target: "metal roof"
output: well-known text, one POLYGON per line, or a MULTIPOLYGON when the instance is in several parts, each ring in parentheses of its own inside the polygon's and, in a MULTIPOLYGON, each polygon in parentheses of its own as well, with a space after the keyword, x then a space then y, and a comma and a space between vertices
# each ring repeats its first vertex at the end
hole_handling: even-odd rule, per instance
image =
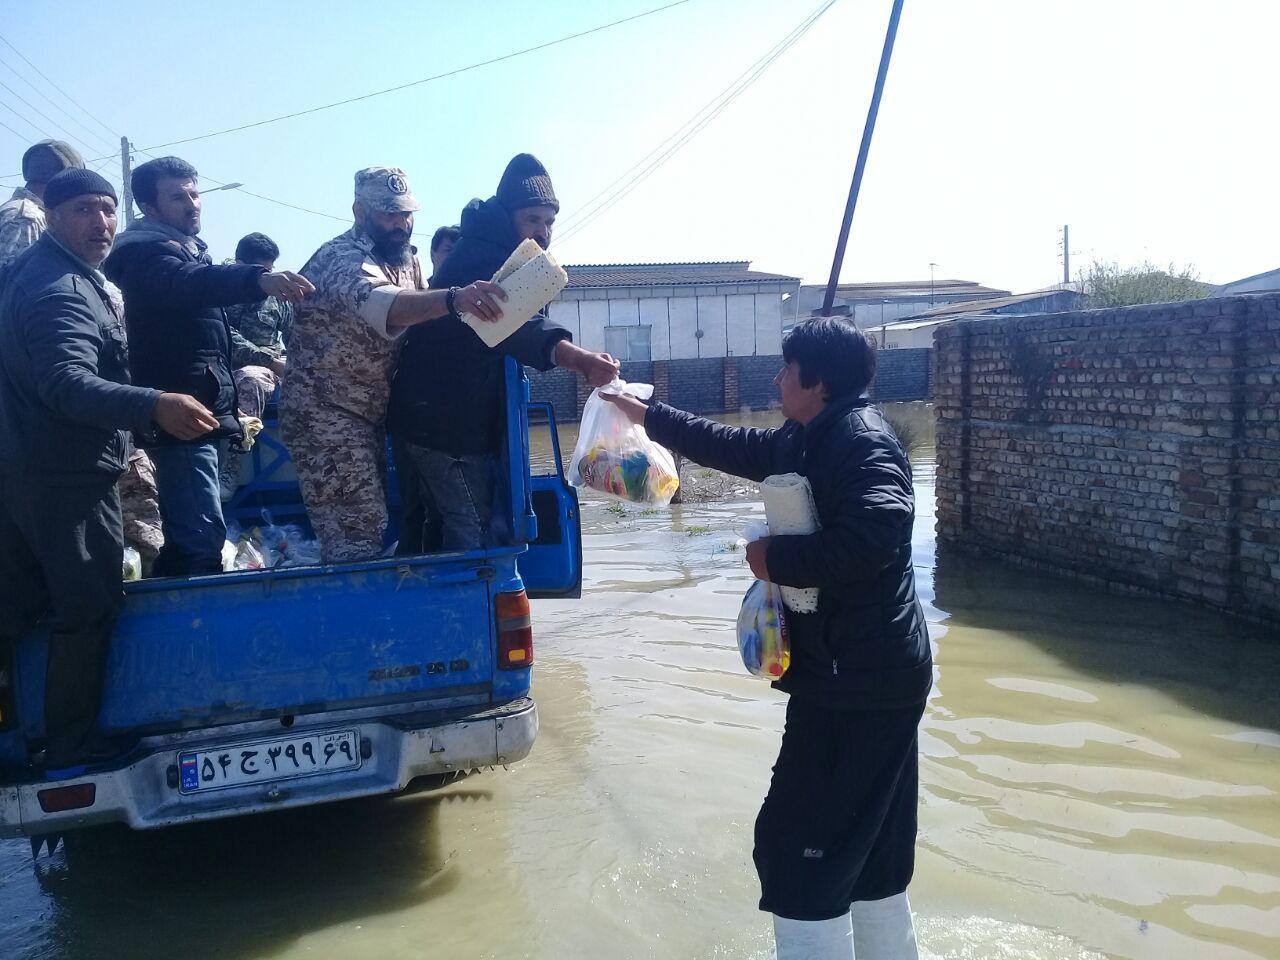
POLYGON ((935 299, 942 298, 953 300, 959 295, 969 299, 1008 296, 1011 291, 988 287, 973 281, 953 279, 938 279, 934 280, 894 281, 838 284, 835 297, 845 300, 925 299, 931 296, 935 299))
POLYGON ((750 270, 750 261, 725 261, 719 262, 629 264, 600 264, 568 265, 564 267, 569 276, 568 288, 630 287, 735 284, 758 282, 798 282, 800 278, 777 274, 750 270))
POLYGON ((997 309, 1042 300, 1057 298, 1080 298, 1078 292, 1070 290, 1049 290, 1022 294, 952 303, 918 313, 907 319, 912 320, 941 317, 958 314, 987 312, 997 309))

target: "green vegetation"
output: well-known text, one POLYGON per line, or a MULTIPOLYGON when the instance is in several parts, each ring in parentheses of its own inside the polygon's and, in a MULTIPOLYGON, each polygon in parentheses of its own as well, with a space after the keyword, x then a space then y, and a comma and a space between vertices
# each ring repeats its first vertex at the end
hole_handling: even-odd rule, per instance
POLYGON ((1180 268, 1173 264, 1163 270, 1148 262, 1122 268, 1118 263, 1095 261, 1078 275, 1087 308, 1109 308, 1154 303, 1177 302, 1204 298, 1213 290, 1213 286, 1200 281, 1198 274, 1190 264, 1180 268))
POLYGON ((891 424, 905 453, 910 457, 921 451, 934 445, 935 429, 932 404, 924 402, 912 402, 908 403, 886 403, 881 406, 882 411, 891 424))

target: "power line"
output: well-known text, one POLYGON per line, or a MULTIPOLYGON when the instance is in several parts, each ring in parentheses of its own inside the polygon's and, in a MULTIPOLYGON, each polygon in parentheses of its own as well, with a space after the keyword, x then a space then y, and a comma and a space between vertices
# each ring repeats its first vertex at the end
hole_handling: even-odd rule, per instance
POLYGON ((0 41, 10 48, 42 78, 87 116, 114 138, 119 138, 119 134, 113 131, 104 124, 93 114, 47 76, 5 37, 0 34, 0 41))
MULTIPOLYGON (((346 223, 352 222, 350 217, 342 217, 298 205, 261 194, 239 187, 237 191, 263 201, 320 217, 346 223)), ((217 186, 224 186, 228 184, 206 174, 202 174, 201 179, 206 180, 217 186)), ((147 150, 134 147, 134 150, 155 160, 155 155, 147 150)))
MULTIPOLYGON (((29 126, 36 131, 37 135, 45 136, 45 133, 40 128, 14 109, 11 105, 0 99, 0 105, 29 126)), ((17 134, 15 130, 14 133, 25 141, 30 139, 30 135, 17 134)), ((11 126, 6 128, 12 130, 11 126)), ((10 176, 21 175, 15 174, 10 176)))
MULTIPOLYGON (((830 0, 809 15, 770 50, 750 66, 730 84, 657 146, 584 204, 572 215, 566 219, 574 230, 584 225, 583 218, 591 215, 593 207, 615 187, 674 142, 684 142, 703 128, 737 96, 770 64, 805 32, 836 0, 830 0)), ((602 208, 610 204, 606 201, 597 205, 602 208)))
POLYGON ((834 5, 837 0, 826 0, 772 48, 658 146, 603 190, 594 196, 576 217, 570 219, 570 225, 560 239, 561 244, 583 230, 620 201, 660 168, 750 87, 834 5), (612 187, 625 180, 625 184, 610 195, 612 187), (627 176, 638 169, 628 181, 627 176))
MULTIPOLYGON (((11 127, 1 121, 0 122, 0 127, 2 127, 20 139, 25 140, 26 138, 11 127)), ((12 179, 15 177, 21 177, 21 174, 7 175, 1 179, 12 179)))
MULTIPOLYGON (((98 142, 102 142, 102 136, 91 131, 85 124, 78 120, 7 62, 0 58, 0 64, 12 73, 64 116, 86 132, 98 142)), ((103 149, 99 145, 96 149, 103 149)))
POLYGON ((692 0, 675 0, 662 6, 586 30, 476 63, 392 87, 275 117, 236 126, 204 134, 149 146, 148 150, 156 150, 180 145, 255 128, 359 102, 458 75, 526 55, 647 17, 687 3, 692 0))
POLYGON ((23 97, 2 81, 0 81, 0 87, 6 90, 41 117, 72 139, 77 141, 90 152, 95 152, 98 148, 90 145, 80 138, 73 134, 23 97))

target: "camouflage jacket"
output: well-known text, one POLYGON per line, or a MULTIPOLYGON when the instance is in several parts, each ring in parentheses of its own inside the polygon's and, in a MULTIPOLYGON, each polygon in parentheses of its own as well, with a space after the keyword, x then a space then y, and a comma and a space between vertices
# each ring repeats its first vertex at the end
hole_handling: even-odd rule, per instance
POLYGON ((298 305, 289 346, 289 355, 280 402, 286 407, 333 405, 380 426, 384 421, 389 397, 390 379, 398 347, 398 337, 387 331, 387 318, 394 298, 403 290, 425 290, 424 276, 415 252, 399 270, 384 263, 374 254, 372 240, 357 226, 321 246, 300 271, 317 289, 298 305))
POLYGON ((236 369, 251 365, 266 366, 283 355, 294 321, 293 305, 272 296, 256 303, 239 304, 224 308, 230 326, 232 367, 236 369))
POLYGON ((38 197, 23 187, 18 187, 11 198, 0 206, 0 267, 6 265, 38 240, 46 228, 45 211, 38 197))

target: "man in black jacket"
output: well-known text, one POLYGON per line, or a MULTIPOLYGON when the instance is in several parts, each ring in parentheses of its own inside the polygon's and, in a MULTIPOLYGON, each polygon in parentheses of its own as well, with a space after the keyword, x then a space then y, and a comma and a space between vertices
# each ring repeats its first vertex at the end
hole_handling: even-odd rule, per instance
MULTIPOLYGON (((619 365, 606 354, 589 352, 573 344, 569 331, 551 324, 544 315, 535 317, 495 349, 489 347, 455 315, 407 332, 392 384, 389 423, 410 461, 396 466, 416 473, 426 512, 440 521, 440 543, 425 542, 426 549, 462 550, 490 544, 495 455, 499 452, 505 422, 503 382, 504 354, 540 371, 559 366, 577 371, 594 386, 602 386, 615 378, 619 365)), ((493 276, 523 239, 533 239, 547 249, 559 206, 547 171, 535 157, 523 153, 509 161, 495 196, 485 201, 475 199, 462 210, 458 243, 430 280, 432 288, 459 288, 493 276)), ((421 530, 401 530, 410 544, 423 540, 421 530)), ((459 302, 457 312, 465 312, 470 305, 459 302)))
POLYGON ((127 227, 104 266, 105 274, 121 288, 125 300, 133 380, 141 385, 192 394, 211 410, 217 422, 214 429, 194 439, 177 437, 160 429, 148 445, 155 468, 164 544, 152 570, 155 576, 192 576, 221 572, 221 551, 225 536, 218 481, 218 441, 223 438, 241 439, 230 355, 230 333, 223 307, 274 296, 293 303, 313 289, 307 280, 291 272, 268 273, 258 265, 214 265, 199 237, 201 204, 195 168, 174 156, 145 162, 132 172, 132 192, 146 216, 127 227))
POLYGON ((822 529, 808 536, 773 536, 749 544, 746 557, 757 578, 786 586, 821 589, 815 614, 788 612, 792 663, 775 687, 790 694, 782 743, 769 792, 757 820, 754 856, 762 887, 761 909, 774 913, 779 958, 802 955, 801 946, 820 956, 848 956, 851 937, 858 956, 905 958, 916 956, 906 889, 913 872, 917 795, 917 728, 932 681, 931 655, 924 614, 916 596, 911 556, 914 503, 910 465, 885 417, 864 395, 875 371, 875 348, 851 323, 834 317, 803 320, 783 343, 785 365, 776 378, 787 423, 770 431, 726 426, 657 403, 647 406, 631 397, 607 396, 656 441, 703 465, 757 481, 774 474, 800 473, 809 479, 822 529))
POLYGON ((48 767, 61 767, 84 754, 97 713, 108 638, 120 605, 123 539, 117 481, 127 463, 130 447, 127 430, 147 430, 153 423, 177 437, 192 438, 217 425, 211 413, 192 397, 129 385, 124 334, 98 268, 111 247, 116 225, 116 198, 112 186, 96 172, 72 168, 51 178, 44 191, 49 230, 0 275, 0 669, 9 669, 12 644, 48 613, 50 633, 45 702, 48 767))

